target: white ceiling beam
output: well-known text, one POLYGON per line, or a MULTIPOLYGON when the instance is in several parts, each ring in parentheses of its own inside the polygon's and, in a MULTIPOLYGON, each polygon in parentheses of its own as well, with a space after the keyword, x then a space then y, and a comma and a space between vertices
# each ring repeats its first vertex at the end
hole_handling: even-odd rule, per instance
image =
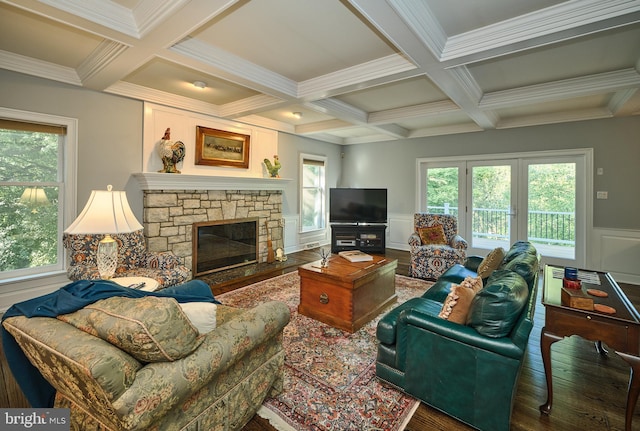
MULTIPOLYGON (((497 120, 493 113, 485 112, 477 107, 478 99, 476 94, 471 94, 465 83, 460 82, 458 78, 442 68, 439 60, 426 43, 424 39, 420 39, 415 35, 421 31, 412 25, 416 21, 410 18, 408 22, 387 2, 374 2, 367 0, 349 0, 352 6, 356 9, 392 43, 410 59, 442 91, 457 105, 466 112, 469 117, 484 129, 494 128, 497 120)), ((413 4, 417 2, 406 2, 413 4)))

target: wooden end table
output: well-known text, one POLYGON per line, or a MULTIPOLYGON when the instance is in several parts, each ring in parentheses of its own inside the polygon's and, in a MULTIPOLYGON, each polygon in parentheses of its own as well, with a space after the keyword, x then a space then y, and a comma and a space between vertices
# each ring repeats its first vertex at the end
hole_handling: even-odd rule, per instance
POLYGON ((373 261, 353 263, 337 255, 332 255, 326 268, 320 268, 320 261, 310 263, 297 268, 300 276, 300 304, 298 308, 299 313, 340 329, 353 333, 375 317, 385 308, 397 300, 395 289, 395 273, 397 265, 397 260, 389 260, 381 256, 373 255, 373 261))
POLYGON ((542 414, 550 414, 553 400, 551 358, 551 345, 565 337, 576 335, 595 342, 600 354, 607 354, 601 347, 604 342, 632 367, 627 397, 625 417, 625 431, 631 431, 632 418, 640 390, 640 328, 640 315, 621 289, 608 273, 592 271, 579 271, 588 276, 582 282, 582 290, 592 288, 607 292, 608 298, 594 298, 594 302, 615 308, 616 313, 611 315, 564 306, 561 300, 562 279, 564 268, 547 265, 544 270, 544 279, 542 303, 545 308, 545 325, 542 330, 540 344, 547 385, 547 402, 539 407, 542 414))

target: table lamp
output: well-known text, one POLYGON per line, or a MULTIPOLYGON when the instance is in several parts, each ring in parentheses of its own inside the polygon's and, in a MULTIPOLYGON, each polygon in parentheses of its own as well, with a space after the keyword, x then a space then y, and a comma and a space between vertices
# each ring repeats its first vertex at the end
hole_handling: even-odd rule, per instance
POLYGON ((126 195, 125 191, 112 191, 112 186, 108 185, 106 190, 93 190, 88 201, 83 210, 76 219, 64 232, 68 234, 104 234, 105 236, 99 243, 97 251, 97 261, 98 269, 101 278, 108 279, 112 277, 117 266, 118 250, 118 242, 112 238, 111 234, 129 233, 143 228, 131 210, 126 195))

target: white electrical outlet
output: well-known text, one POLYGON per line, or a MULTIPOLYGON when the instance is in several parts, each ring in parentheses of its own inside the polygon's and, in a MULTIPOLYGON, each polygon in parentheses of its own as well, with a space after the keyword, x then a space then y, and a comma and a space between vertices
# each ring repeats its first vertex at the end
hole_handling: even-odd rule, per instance
POLYGON ((608 192, 606 191, 597 191, 597 196, 596 194, 597 199, 608 199, 608 192))

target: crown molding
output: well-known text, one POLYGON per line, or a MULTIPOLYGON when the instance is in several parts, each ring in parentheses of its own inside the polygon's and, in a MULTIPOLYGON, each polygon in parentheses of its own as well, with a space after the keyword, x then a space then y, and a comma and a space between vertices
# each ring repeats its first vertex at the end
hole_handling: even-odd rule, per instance
MULTIPOLYGON (((640 3, 636 0, 581 0, 579 1, 569 1, 527 14, 457 35, 448 38, 440 59, 444 62, 515 44, 519 42, 540 38, 551 34, 558 33, 596 23, 603 22, 602 30, 610 28, 610 24, 604 24, 604 21, 614 18, 629 16, 619 24, 637 22, 640 9, 640 3)), ((591 27, 587 32, 595 32, 596 28, 591 27)), ((528 44, 530 48, 536 44, 528 44)))
POLYGON ((220 106, 220 115, 224 117, 231 117, 246 116, 258 111, 278 108, 280 105, 289 103, 287 101, 267 95, 257 95, 249 97, 237 101, 228 103, 220 106))
POLYGON ((397 54, 393 54, 388 56, 377 59, 307 80, 299 83, 298 86, 297 96, 302 99, 310 100, 324 97, 328 94, 334 93, 336 89, 357 85, 359 90, 375 84, 377 80, 401 73, 416 70, 416 65, 408 61, 406 57, 397 54), (372 84, 367 85, 368 81, 372 84))
POLYGON ((614 116, 615 116, 634 95, 638 90, 638 88, 631 88, 625 90, 619 91, 614 94, 609 102, 608 108, 614 116))
POLYGON ((534 115, 502 120, 498 124, 497 129, 504 129, 525 127, 552 124, 608 118, 613 117, 612 112, 605 108, 595 108, 591 109, 578 110, 549 114, 534 115))
POLYGON ((138 29, 137 23, 131 10, 113 1, 95 0, 38 0, 42 3, 66 12, 83 18, 87 20, 135 38, 139 39, 141 35, 138 29))
POLYGON ((442 101, 417 105, 392 109, 388 110, 373 112, 369 114, 368 119, 369 124, 380 124, 393 122, 412 118, 436 116, 447 113, 452 113, 461 111, 459 107, 456 104, 449 100, 442 101))
POLYGON ((78 86, 82 86, 82 82, 75 69, 58 65, 48 62, 16 54, 6 51, 0 50, 0 68, 29 75, 52 80, 78 86))
POLYGON ((134 8, 132 12, 137 28, 138 34, 142 37, 146 35, 161 24, 176 11, 181 8, 189 2, 189 0, 166 0, 162 1, 156 0, 141 0, 134 8))
POLYGON ((77 71, 83 82, 89 79, 99 72, 128 48, 127 46, 114 41, 110 41, 105 39, 95 49, 78 67, 77 71))
POLYGON ((425 46, 427 46, 435 57, 441 58, 448 39, 446 34, 439 22, 428 6, 426 2, 408 2, 405 0, 389 0, 390 5, 413 31, 425 46))
MULTIPOLYGON (((207 44, 195 38, 187 38, 172 46, 169 50, 214 67, 229 74, 226 78, 238 84, 247 86, 258 91, 278 92, 286 97, 295 98, 297 94, 297 83, 279 74, 250 62, 216 47, 207 44)), ((279 97, 278 93, 272 96, 279 97)))
POLYGON ((351 123, 343 120, 337 119, 321 121, 302 125, 295 126, 295 133, 303 135, 308 134, 315 134, 324 132, 328 130, 337 130, 349 128, 355 126, 351 123))
POLYGON ((485 94, 480 101, 479 108, 488 110, 564 99, 617 91, 640 86, 640 76, 634 68, 602 73, 578 78, 574 78, 495 92, 485 94))
POLYGON ((205 102, 141 86, 121 81, 120 81, 103 90, 105 92, 139 100, 182 109, 193 112, 201 113, 220 117, 219 110, 219 106, 205 102))
POLYGON ((305 106, 308 106, 313 109, 345 120, 354 122, 361 125, 367 124, 368 120, 368 113, 354 106, 334 98, 328 98, 326 99, 318 100, 306 103, 305 106))

